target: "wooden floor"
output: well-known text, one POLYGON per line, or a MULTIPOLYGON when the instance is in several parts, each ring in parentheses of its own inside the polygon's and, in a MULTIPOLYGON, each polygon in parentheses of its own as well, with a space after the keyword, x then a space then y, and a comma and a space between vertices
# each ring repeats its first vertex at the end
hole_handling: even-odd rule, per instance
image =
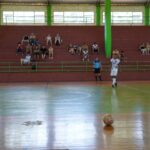
POLYGON ((0 150, 150 150, 150 82, 120 82, 116 89, 112 88, 110 82, 76 82, 72 83, 26 83, 0 84, 0 150), (111 113, 114 119, 114 123, 112 127, 105 127, 102 121, 102 118, 105 113, 111 113))

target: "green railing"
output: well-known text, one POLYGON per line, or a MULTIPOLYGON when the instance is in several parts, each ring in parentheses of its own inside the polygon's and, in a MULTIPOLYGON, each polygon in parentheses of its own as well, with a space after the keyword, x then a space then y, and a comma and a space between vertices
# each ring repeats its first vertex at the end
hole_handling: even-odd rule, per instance
MULTIPOLYGON (((28 65, 22 65, 18 62, 0 62, 0 72, 3 73, 15 73, 27 72, 25 73, 32 72, 92 72, 93 70, 92 62, 36 62, 34 65, 34 67, 32 64, 28 65)), ((137 62, 133 62, 129 61, 131 62, 125 62, 120 64, 119 70, 120 72, 131 71, 150 71, 150 61, 137 62)), ((102 63, 102 70, 103 72, 107 72, 110 71, 111 65, 109 62, 104 62, 106 63, 102 63)))

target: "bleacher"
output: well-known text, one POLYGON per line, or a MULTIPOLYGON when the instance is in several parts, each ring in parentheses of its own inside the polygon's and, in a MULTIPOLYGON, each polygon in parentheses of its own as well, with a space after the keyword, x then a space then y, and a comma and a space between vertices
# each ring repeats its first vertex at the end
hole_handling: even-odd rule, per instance
MULTIPOLYGON (((44 26, 1 26, 1 30, 0 34, 1 38, 0 43, 0 80, 4 82, 23 81, 85 81, 89 81, 94 80, 94 76, 92 70, 92 66, 91 62, 83 62, 80 55, 72 55, 68 53, 67 47, 69 43, 76 44, 80 44, 87 43, 89 46, 96 41, 100 46, 100 52, 99 57, 105 67, 103 69, 103 80, 110 80, 109 71, 110 67, 109 60, 105 57, 104 46, 104 27, 86 26, 71 26, 67 27, 63 26, 54 26, 50 27, 44 26), (60 47, 54 46, 54 59, 52 60, 47 59, 43 61, 42 59, 37 62, 37 70, 31 70, 31 65, 27 66, 21 66, 20 61, 21 55, 16 55, 16 50, 17 42, 21 41, 23 36, 27 34, 30 35, 31 33, 35 34, 41 43, 46 44, 45 37, 50 33, 53 38, 58 32, 63 39, 63 43, 60 47)), ((138 49, 139 45, 143 42, 148 42, 150 32, 147 27, 135 27, 114 26, 112 29, 112 46, 114 50, 116 48, 124 51, 125 58, 124 59, 125 62, 121 65, 127 65, 121 70, 122 72, 120 78, 121 80, 131 78, 123 75, 123 71, 131 71, 137 73, 138 69, 141 70, 140 68, 143 67, 140 64, 146 65, 146 69, 143 71, 149 71, 149 67, 150 55, 144 56, 140 53, 138 49), (132 62, 133 67, 125 68, 132 62), (139 68, 136 66, 140 66, 139 68)), ((90 61, 92 61, 98 55, 92 54, 90 50, 90 61)), ((147 79, 146 75, 142 76, 143 79, 147 79)), ((138 79, 142 78, 140 75, 138 79)))

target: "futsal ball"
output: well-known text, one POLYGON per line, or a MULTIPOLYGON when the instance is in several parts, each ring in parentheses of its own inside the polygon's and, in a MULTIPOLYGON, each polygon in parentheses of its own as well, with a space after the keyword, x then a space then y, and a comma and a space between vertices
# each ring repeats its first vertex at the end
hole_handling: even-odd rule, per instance
POLYGON ((111 114, 105 114, 103 117, 103 121, 106 126, 111 126, 113 123, 114 122, 112 117, 111 114))

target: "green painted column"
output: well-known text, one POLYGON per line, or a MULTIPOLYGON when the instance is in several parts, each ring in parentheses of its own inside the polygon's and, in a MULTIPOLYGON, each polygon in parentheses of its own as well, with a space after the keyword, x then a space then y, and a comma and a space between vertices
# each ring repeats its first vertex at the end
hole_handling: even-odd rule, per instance
POLYGON ((51 4, 48 4, 47 7, 47 25, 50 26, 51 26, 52 22, 52 16, 51 12, 52 14, 51 4))
POLYGON ((147 27, 148 26, 150 25, 150 9, 149 5, 145 5, 145 10, 144 23, 147 27))
POLYGON ((2 14, 1 7, 1 3, 0 5, 0 25, 2 25, 2 14))
POLYGON ((109 58, 111 56, 112 46, 112 38, 111 23, 111 0, 105 0, 105 25, 104 30, 105 34, 104 32, 105 38, 105 53, 107 58, 109 58))
POLYGON ((101 21, 100 16, 100 3, 96 5, 96 26, 100 26, 100 19, 101 21))

